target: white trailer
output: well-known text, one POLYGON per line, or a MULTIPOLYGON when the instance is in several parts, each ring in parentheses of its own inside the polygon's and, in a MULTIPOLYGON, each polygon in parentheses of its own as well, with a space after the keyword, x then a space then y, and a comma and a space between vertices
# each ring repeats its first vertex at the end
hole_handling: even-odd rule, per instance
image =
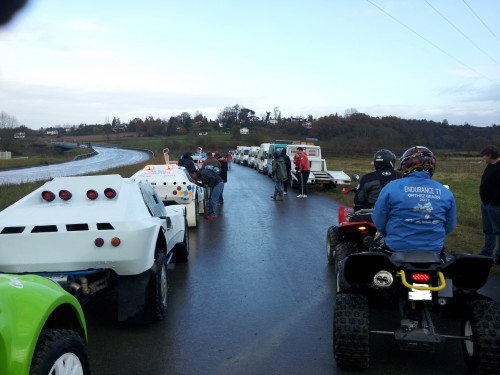
POLYGON ((294 142, 294 143, 286 146, 286 154, 291 158, 292 166, 290 180, 290 186, 293 188, 298 187, 300 183, 298 177, 293 161, 295 155, 298 147, 302 147, 308 157, 311 170, 308 180, 308 184, 312 185, 316 184, 320 184, 326 187, 335 187, 338 185, 350 185, 352 179, 343 171, 330 171, 327 169, 326 160, 322 158, 321 147, 319 146, 308 143, 303 143, 294 142))

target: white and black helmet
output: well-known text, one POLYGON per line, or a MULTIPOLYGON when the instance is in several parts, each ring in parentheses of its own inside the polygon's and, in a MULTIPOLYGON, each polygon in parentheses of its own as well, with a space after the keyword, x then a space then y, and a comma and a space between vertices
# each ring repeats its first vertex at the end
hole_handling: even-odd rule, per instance
POLYGON ((377 169, 387 169, 389 168, 394 169, 395 165, 396 158, 395 154, 391 151, 387 149, 381 149, 374 154, 373 160, 373 164, 376 170, 377 169))

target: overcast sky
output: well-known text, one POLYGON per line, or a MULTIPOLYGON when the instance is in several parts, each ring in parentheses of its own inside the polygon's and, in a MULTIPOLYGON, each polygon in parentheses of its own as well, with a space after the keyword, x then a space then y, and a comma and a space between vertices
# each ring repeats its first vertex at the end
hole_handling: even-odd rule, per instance
POLYGON ((168 118, 186 111, 193 115, 198 110, 211 120, 225 107, 237 104, 254 110, 258 116, 279 106, 282 117, 343 115, 350 107, 372 116, 384 116, 441 121, 446 118, 450 124, 484 126, 500 123, 500 0, 192 0, 145 0, 141 1, 105 0, 66 1, 58 0, 30 0, 29 4, 6 26, 0 29, 0 110, 15 118, 21 124, 35 129, 59 125, 101 124, 116 117, 125 122, 138 117, 168 118))

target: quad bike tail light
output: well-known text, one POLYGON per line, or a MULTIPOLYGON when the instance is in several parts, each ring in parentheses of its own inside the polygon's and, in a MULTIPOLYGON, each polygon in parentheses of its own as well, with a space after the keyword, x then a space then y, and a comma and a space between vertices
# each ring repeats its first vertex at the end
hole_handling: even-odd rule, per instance
POLYGON ((418 272, 420 273, 413 273, 411 276, 412 281, 418 283, 428 283, 431 279, 430 275, 426 273, 418 272))
POLYGON ((102 247, 104 244, 104 239, 102 238, 96 238, 94 241, 95 246, 100 247, 102 247))

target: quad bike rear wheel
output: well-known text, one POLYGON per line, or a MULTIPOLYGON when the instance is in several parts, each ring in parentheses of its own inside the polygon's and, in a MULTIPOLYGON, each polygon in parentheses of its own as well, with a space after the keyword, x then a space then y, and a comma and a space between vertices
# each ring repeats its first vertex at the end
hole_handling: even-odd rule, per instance
POLYGON ((326 247, 326 253, 328 262, 331 264, 335 263, 335 249, 339 239, 338 227, 336 226, 330 226, 327 232, 326 247))
POLYGON ((333 324, 333 353, 338 367, 345 369, 364 369, 369 367, 369 346, 370 342, 369 313, 369 302, 366 296, 358 294, 346 294, 337 294, 333 324))
POLYGON ((486 301, 485 300, 469 302, 466 306, 464 318, 462 324, 462 334, 472 339, 462 341, 462 347, 465 360, 470 371, 475 374, 500 374, 500 307, 495 301, 486 301))

